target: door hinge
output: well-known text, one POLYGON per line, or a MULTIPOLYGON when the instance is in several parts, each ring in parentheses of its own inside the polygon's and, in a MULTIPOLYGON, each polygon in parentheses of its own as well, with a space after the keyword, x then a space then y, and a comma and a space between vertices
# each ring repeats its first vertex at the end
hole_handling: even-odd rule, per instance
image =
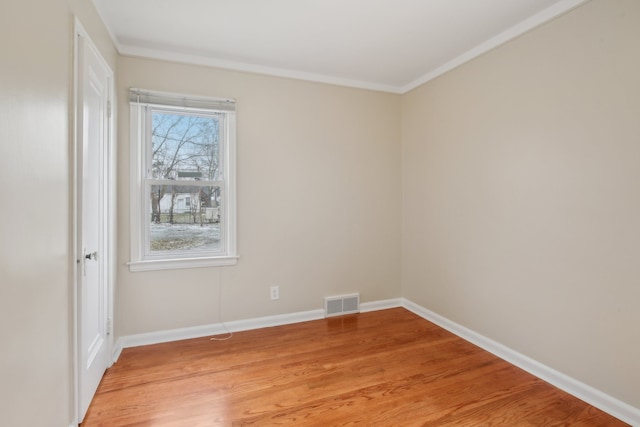
POLYGON ((112 115, 112 105, 110 100, 108 100, 107 103, 107 117, 110 119, 112 115))
POLYGON ((107 320, 107 332, 106 330, 107 335, 111 335, 113 331, 112 332, 113 326, 113 322, 111 317, 110 316, 107 320))

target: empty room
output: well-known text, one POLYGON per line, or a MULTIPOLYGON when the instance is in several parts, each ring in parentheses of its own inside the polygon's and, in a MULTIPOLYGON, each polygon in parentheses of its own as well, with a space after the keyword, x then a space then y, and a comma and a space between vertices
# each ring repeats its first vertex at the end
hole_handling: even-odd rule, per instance
POLYGON ((634 0, 358 0, 348 1, 244 0, 26 0, 1 3, 0 119, 2 195, 0 261, 0 426, 192 426, 271 425, 320 426, 525 425, 640 426, 640 93, 640 1, 634 0))

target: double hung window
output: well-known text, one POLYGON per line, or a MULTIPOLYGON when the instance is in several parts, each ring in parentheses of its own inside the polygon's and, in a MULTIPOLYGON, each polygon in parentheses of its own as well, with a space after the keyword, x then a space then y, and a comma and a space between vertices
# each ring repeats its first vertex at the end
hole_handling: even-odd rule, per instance
POLYGON ((131 257, 130 268, 132 271, 236 264, 237 260, 235 238, 235 101, 193 97, 131 89, 130 94, 131 118, 131 257))

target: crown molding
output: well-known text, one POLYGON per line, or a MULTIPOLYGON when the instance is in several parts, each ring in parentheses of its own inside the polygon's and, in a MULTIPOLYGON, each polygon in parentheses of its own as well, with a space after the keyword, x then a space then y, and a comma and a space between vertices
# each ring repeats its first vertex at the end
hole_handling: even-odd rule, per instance
POLYGON ((372 82, 363 81, 301 71, 260 65, 211 57, 203 55, 183 53, 153 48, 119 44, 118 49, 119 53, 124 56, 152 59, 223 69, 233 71, 238 71, 275 77, 341 86, 353 88, 400 94, 401 87, 372 82))
POLYGON ((232 71, 237 71, 276 77, 362 89, 398 94, 404 94, 512 40, 576 8, 591 0, 562 0, 501 33, 485 41, 464 53, 403 86, 398 86, 382 83, 357 80, 322 74, 261 65, 223 59, 204 55, 185 53, 156 48, 136 46, 119 42, 105 20, 99 2, 95 2, 97 11, 109 34, 119 54, 125 56, 151 59, 217 68, 232 71))
POLYGON ((591 0, 564 0, 549 7, 501 33, 491 38, 431 71, 401 88, 400 93, 404 94, 486 53, 564 14, 591 0))

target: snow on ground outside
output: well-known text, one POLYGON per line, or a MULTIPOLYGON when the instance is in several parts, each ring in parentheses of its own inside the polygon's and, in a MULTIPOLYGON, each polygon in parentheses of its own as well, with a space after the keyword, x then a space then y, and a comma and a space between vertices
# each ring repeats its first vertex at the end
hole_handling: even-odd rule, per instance
POLYGON ((162 223, 160 224, 152 223, 150 228, 151 230, 151 252, 198 249, 196 250, 216 250, 220 248, 220 224, 174 224, 162 223))

